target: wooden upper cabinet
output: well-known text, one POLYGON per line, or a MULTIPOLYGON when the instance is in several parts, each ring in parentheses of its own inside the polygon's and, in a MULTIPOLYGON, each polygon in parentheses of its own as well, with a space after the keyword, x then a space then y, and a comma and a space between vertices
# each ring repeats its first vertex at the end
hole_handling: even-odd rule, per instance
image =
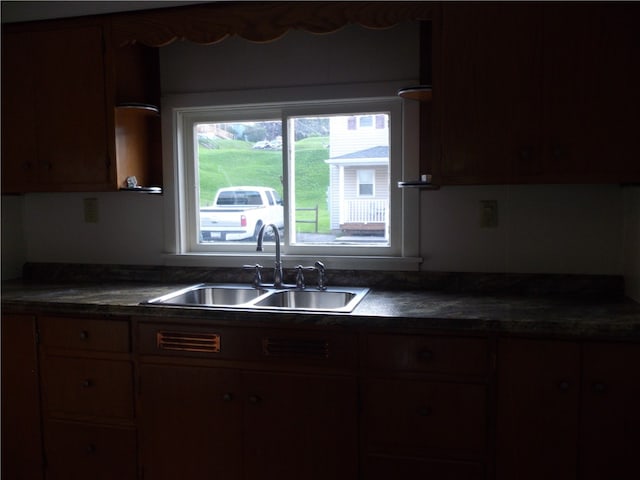
POLYGON ((108 149, 107 128, 108 114, 105 78, 105 68, 101 52, 103 45, 103 33, 100 25, 91 25, 84 27, 52 32, 38 32, 34 55, 38 62, 38 68, 35 91, 37 110, 35 114, 38 156, 44 170, 44 183, 56 185, 87 185, 108 183, 111 175, 109 163, 114 154, 108 149))
POLYGON ((514 6, 495 4, 452 4, 443 5, 441 26, 440 70, 434 65, 434 106, 440 111, 441 145, 440 171, 435 173, 443 184, 488 183, 506 183, 511 175, 511 160, 521 155, 529 155, 538 142, 538 123, 540 103, 540 88, 533 78, 540 67, 541 58, 537 30, 541 17, 540 9, 530 6, 514 6))
POLYGON ((640 44, 640 34, 636 27, 640 14, 638 5, 609 5, 595 2, 582 4, 578 8, 569 4, 548 5, 544 7, 542 45, 544 60, 542 71, 543 111, 541 123, 544 133, 542 154, 529 165, 516 172, 516 177, 524 181, 590 182, 594 183, 633 182, 640 180, 640 164, 637 160, 635 141, 637 120, 633 116, 640 106, 640 96, 637 86, 640 81, 640 64, 636 58, 640 44))
MULTIPOLYGON (((126 50, 110 48, 109 29, 104 21, 78 21, 42 22, 35 24, 11 25, 3 29, 2 130, 2 193, 17 193, 33 191, 96 191, 115 190, 124 186, 123 177, 134 175, 147 185, 151 183, 148 165, 151 158, 118 158, 117 144, 125 127, 118 126, 115 109, 119 89, 141 81, 128 82, 127 77, 137 74, 130 61, 118 72, 119 56, 126 50)), ((130 143, 131 135, 148 144, 159 141, 159 135, 150 135, 146 124, 141 133, 126 131, 130 143)), ((149 66, 139 62, 136 70, 144 70, 149 66)), ((147 103, 148 99, 139 95, 136 102, 147 103)), ((127 102, 134 101, 133 95, 126 94, 127 102)), ((158 83, 160 78, 156 75, 151 81, 158 83)), ((142 47, 127 47, 128 52, 142 47)))
POLYGON ((635 86, 640 80, 640 69, 636 57, 640 42, 640 34, 634 27, 640 17, 640 7, 632 4, 552 4, 444 3, 441 17, 434 24, 434 97, 436 141, 440 141, 440 151, 434 163, 434 182, 446 184, 531 183, 615 183, 634 182, 640 180, 640 167, 634 157, 634 124, 632 112, 640 108, 640 94, 635 86))

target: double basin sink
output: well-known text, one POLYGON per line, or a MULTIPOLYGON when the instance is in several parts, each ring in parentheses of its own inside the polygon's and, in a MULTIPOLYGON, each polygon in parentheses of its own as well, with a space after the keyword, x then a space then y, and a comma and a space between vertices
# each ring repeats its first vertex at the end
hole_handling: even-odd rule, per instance
POLYGON ((291 311, 316 311, 349 313, 359 304, 368 292, 369 288, 359 287, 332 287, 322 290, 312 288, 306 289, 289 288, 279 289, 268 287, 255 287, 232 284, 198 284, 143 302, 145 304, 190 307, 211 307, 242 308, 291 311))

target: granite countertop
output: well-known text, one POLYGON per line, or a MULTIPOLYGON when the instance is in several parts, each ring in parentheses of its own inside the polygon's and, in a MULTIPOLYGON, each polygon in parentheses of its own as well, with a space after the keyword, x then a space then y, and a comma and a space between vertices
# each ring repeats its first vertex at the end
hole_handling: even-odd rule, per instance
POLYGON ((374 287, 352 313, 298 312, 279 312, 236 309, 175 307, 139 304, 143 301, 163 295, 190 284, 178 283, 116 282, 104 284, 86 283, 37 283, 16 281, 2 284, 2 306, 4 311, 21 312, 72 314, 129 315, 152 317, 161 321, 166 318, 199 321, 207 320, 240 325, 258 324, 297 326, 381 329, 387 331, 449 331, 453 332, 529 334, 564 337, 640 340, 640 304, 621 297, 614 298, 593 296, 463 294, 414 290, 390 290, 374 287))

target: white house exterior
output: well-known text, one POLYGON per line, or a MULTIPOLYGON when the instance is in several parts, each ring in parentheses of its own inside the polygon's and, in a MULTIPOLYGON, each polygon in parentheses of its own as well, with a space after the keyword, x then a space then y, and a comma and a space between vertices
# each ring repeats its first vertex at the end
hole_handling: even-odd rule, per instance
POLYGON ((389 173, 389 140, 388 115, 383 113, 332 117, 330 121, 330 158, 326 161, 330 166, 330 182, 328 195, 331 229, 344 231, 350 233, 362 233, 386 235, 388 223, 389 173))

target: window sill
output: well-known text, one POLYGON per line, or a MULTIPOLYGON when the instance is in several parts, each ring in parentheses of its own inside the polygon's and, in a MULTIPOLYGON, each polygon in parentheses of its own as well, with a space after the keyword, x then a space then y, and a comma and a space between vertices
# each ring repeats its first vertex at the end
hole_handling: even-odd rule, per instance
MULTIPOLYGON (((316 260, 320 260, 326 265, 327 269, 336 270, 368 270, 391 271, 418 271, 423 259, 419 257, 385 257, 363 256, 339 256, 321 255, 317 256, 305 255, 282 255, 283 268, 292 268, 299 264, 306 265, 312 265, 316 260)), ((226 253, 222 254, 206 253, 187 253, 185 254, 166 254, 164 257, 166 266, 218 267, 231 268, 236 267, 240 268, 244 265, 254 265, 258 263, 269 267, 274 261, 274 253, 252 254, 253 255, 226 253)))

